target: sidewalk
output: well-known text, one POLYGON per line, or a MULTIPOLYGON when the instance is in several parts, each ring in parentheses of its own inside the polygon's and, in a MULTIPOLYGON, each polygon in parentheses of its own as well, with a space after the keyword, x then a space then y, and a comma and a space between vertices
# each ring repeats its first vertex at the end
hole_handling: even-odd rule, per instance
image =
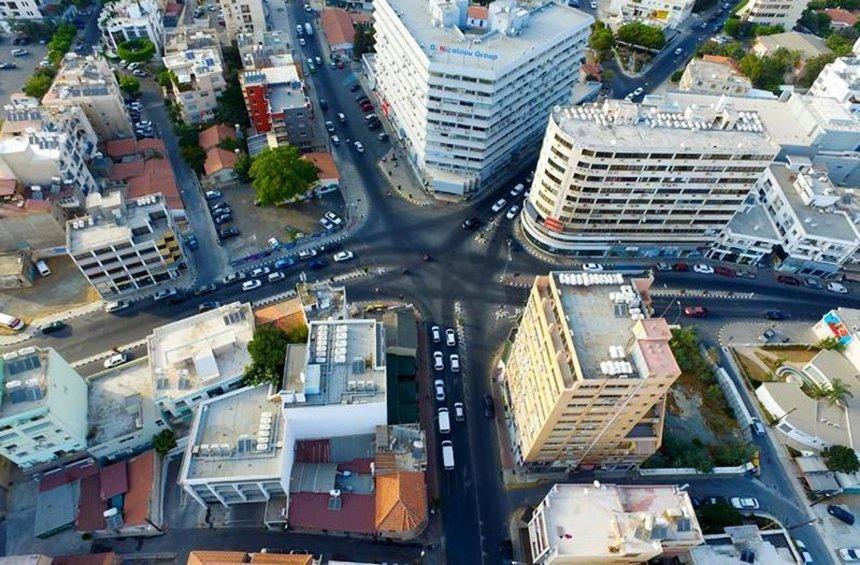
POLYGON ((382 175, 388 183, 392 192, 412 203, 421 206, 431 206, 435 204, 435 200, 426 192, 414 176, 403 155, 399 148, 393 147, 377 164, 382 175))
POLYGON ((65 321, 86 315, 99 310, 103 308, 104 304, 103 300, 98 300, 73 309, 67 310, 58 314, 54 314, 33 320, 24 331, 18 334, 9 336, 0 336, 0 346, 10 346, 25 342, 37 333, 40 326, 56 321, 65 321))

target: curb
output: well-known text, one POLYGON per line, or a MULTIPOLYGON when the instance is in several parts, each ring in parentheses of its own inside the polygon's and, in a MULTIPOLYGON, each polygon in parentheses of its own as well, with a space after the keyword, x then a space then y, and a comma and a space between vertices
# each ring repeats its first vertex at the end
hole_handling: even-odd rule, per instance
POLYGON ((119 346, 115 349, 109 350, 74 362, 69 365, 73 368, 78 368, 106 358, 112 355, 117 351, 122 352, 131 350, 146 345, 148 340, 145 338, 140 340, 119 346))

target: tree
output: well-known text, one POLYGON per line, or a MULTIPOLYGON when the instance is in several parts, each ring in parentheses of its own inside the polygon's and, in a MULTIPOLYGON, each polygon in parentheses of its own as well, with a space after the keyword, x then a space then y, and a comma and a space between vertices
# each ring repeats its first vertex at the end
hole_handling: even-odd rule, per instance
POLYGON ((40 99, 45 95, 50 88, 53 82, 53 76, 46 73, 41 73, 37 71, 25 84, 22 91, 29 96, 40 99))
POLYGON ((678 83, 681 79, 684 73, 684 69, 681 69, 676 71, 672 74, 670 78, 671 82, 676 83, 678 83))
POLYGON ((591 35, 589 39, 589 46, 601 61, 608 59, 611 55, 612 49, 615 43, 615 39, 612 32, 604 22, 597 20, 592 27, 591 35))
POLYGON ((723 533, 725 527, 741 525, 742 521, 742 517, 741 513, 727 502, 723 500, 718 500, 711 504, 708 504, 699 510, 698 515, 700 525, 705 533, 723 533))
POLYGON ((713 455, 716 466, 736 466, 744 464, 750 461, 755 454, 755 450, 753 446, 749 444, 736 441, 731 442, 717 446, 714 450, 713 455))
POLYGON ((236 174, 239 181, 243 183, 247 183, 251 181, 249 173, 252 162, 252 158, 245 154, 240 154, 234 165, 234 171, 236 174))
POLYGON ((823 338, 816 343, 816 347, 820 349, 828 350, 843 351, 845 347, 835 336, 827 336, 829 337, 823 338))
POLYGON ((724 33, 739 40, 747 39, 752 36, 755 28, 754 24, 742 20, 736 16, 732 16, 726 20, 723 29, 724 33))
POLYGON ((665 39, 663 30, 657 27, 647 25, 640 22, 630 22, 619 27, 616 33, 616 39, 622 42, 647 48, 654 49, 661 49, 665 43, 665 39))
POLYGON ((290 329, 286 334, 287 339, 289 343, 293 344, 300 343, 307 343, 308 333, 309 330, 307 325, 303 324, 302 325, 296 326, 290 329))
POLYGON ((757 37, 762 36, 772 35, 784 32, 783 26, 779 25, 767 25, 761 24, 755 26, 753 34, 757 37))
POLYGON ((220 122, 232 125, 238 124, 242 127, 248 127, 250 123, 241 88, 237 78, 228 79, 228 84, 218 99, 218 105, 216 109, 216 120, 220 122))
POLYGON ((860 470, 860 463, 856 452, 852 449, 848 447, 840 445, 835 445, 822 450, 822 456, 827 466, 831 471, 845 473, 854 473, 860 470))
POLYGON ((304 159, 298 149, 290 145, 286 145, 271 149, 267 149, 254 157, 250 170, 250 175, 257 199, 264 205, 270 205, 279 203, 305 193, 313 182, 318 179, 318 169, 310 162, 304 159))
POLYGON ((798 25, 808 29, 814 34, 820 37, 825 37, 830 33, 831 19, 826 13, 810 9, 807 9, 802 15, 798 25))
POLYGON ((133 40, 125 41, 117 46, 117 55, 122 59, 128 62, 148 62, 155 55, 156 47, 149 39, 143 38, 138 38, 133 40))
POLYGON ((749 78, 754 87, 775 92, 784 81, 786 73, 794 67, 798 57, 796 53, 780 47, 770 56, 760 57, 753 53, 749 53, 741 59, 739 65, 742 73, 749 78))
POLYGON ((163 457, 167 455, 171 450, 175 448, 177 444, 175 434, 172 430, 164 429, 153 437, 152 444, 153 442, 153 447, 157 453, 163 457))
POLYGON ((128 75, 121 75, 119 82, 119 86, 122 91, 130 96, 135 97, 139 94, 140 90, 140 82, 136 77, 128 75))
POLYGON ((829 53, 816 56, 806 60, 804 64, 803 74, 798 81, 798 85, 805 88, 809 88, 813 83, 826 65, 832 62, 836 59, 836 55, 833 53, 829 53))
POLYGON ((55 65, 59 64, 63 57, 69 50, 77 34, 77 30, 72 24, 64 23, 59 25, 53 35, 51 40, 48 44, 48 57, 55 65))
POLYGON ((198 175, 202 175, 204 172, 204 166, 206 158, 206 152, 198 145, 185 145, 180 147, 180 151, 183 158, 186 162, 198 175))
POLYGON ((244 143, 238 139, 234 137, 228 137, 218 142, 218 147, 225 150, 233 152, 237 149, 244 151, 245 149, 244 143))
POLYGON ((853 393, 848 385, 846 385, 840 378, 835 378, 830 381, 830 386, 825 388, 823 397, 830 406, 844 406, 848 398, 853 398, 853 393))
POLYGON ((267 324, 257 328, 253 338, 248 344, 247 349, 252 361, 250 365, 245 369, 243 380, 244 384, 254 385, 266 383, 278 384, 282 373, 286 348, 289 342, 286 334, 275 325, 267 324))
POLYGON ((825 42, 827 46, 835 55, 840 57, 849 55, 852 51, 853 42, 837 33, 832 33, 826 38, 825 42))
POLYGON ((162 88, 166 88, 170 87, 175 79, 175 74, 170 70, 166 68, 162 68, 156 75, 156 79, 158 83, 162 88))
POLYGON ((353 43, 353 54, 355 59, 359 60, 363 54, 375 52, 375 31, 372 25, 366 24, 359 24, 355 26, 355 33, 353 43))

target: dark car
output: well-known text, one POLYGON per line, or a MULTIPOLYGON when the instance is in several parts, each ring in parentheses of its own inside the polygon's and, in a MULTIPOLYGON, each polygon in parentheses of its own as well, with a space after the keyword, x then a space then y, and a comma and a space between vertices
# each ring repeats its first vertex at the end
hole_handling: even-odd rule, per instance
POLYGON ((362 87, 357 83, 355 83, 350 86, 350 92, 356 92, 362 87))
POLYGON ((674 265, 673 266, 673 270, 680 272, 685 272, 689 270, 689 267, 684 263, 678 263, 674 265))
POLYGON ((491 395, 488 394, 483 396, 483 414, 485 418, 490 419, 495 418, 495 408, 494 401, 491 395))
POLYGON ((197 250, 199 246, 198 241, 196 237, 196 235, 191 235, 186 239, 186 243, 191 251, 195 251, 197 250))
POLYGON ((684 308, 684 315, 688 317, 699 318, 703 318, 707 317, 708 313, 708 309, 702 306, 688 306, 684 308))
POLYGON ((238 236, 240 232, 237 228, 233 227, 229 227, 219 231, 219 238, 223 240, 232 237, 238 236))
POLYGON ((45 324, 39 327, 39 331, 43 334, 47 334, 54 333, 63 329, 68 325, 60 320, 45 324))
POLYGON ((223 214, 215 217, 214 218, 214 223, 217 225, 223 224, 231 221, 232 219, 232 215, 230 214, 223 214))
POLYGON ((282 258, 277 260, 274 264, 274 269, 281 269, 292 266, 296 265, 296 259, 292 257, 288 257, 286 258, 282 258))
POLYGON ((199 287, 194 291, 194 296, 201 296, 209 294, 215 291, 218 287, 213 283, 209 283, 211 284, 206 284, 199 287))
POLYGON ((462 224, 462 229, 473 230, 479 228, 481 224, 481 220, 477 217, 473 217, 465 220, 462 224))
POLYGON ((385 132, 383 132, 377 135, 377 139, 381 142, 387 142, 389 139, 389 135, 385 132))
POLYGON ((327 267, 327 262, 322 259, 314 259, 308 263, 308 268, 312 270, 317 270, 327 267))
POLYGON ((829 505, 827 508, 828 513, 831 515, 847 524, 852 525, 855 523, 855 519, 854 515, 850 512, 836 505, 829 505))
POLYGON ((362 93, 355 96, 355 101, 360 104, 364 102, 365 101, 369 101, 369 98, 364 94, 362 93))
POLYGON ((324 111, 328 109, 328 104, 326 100, 324 99, 320 99, 319 102, 320 109, 324 111))
POLYGON ((777 278, 778 282, 789 285, 794 286, 798 286, 801 284, 800 280, 792 276, 786 275, 779 275, 777 278))
POLYGON ((217 301, 208 301, 201 303, 198 307, 198 312, 204 312, 215 309, 220 307, 220 303, 217 301))
POLYGON ((182 303, 188 300, 191 297, 187 294, 183 293, 177 293, 170 296, 164 301, 169 305, 173 305, 182 303))
POLYGON ((377 120, 376 121, 372 121, 368 122, 368 129, 371 130, 375 130, 380 128, 381 127, 381 123, 377 120))
POLYGON ((769 310, 765 312, 765 318, 769 320, 781 320, 785 317, 782 312, 778 310, 769 310))
POLYGON ((735 277, 735 272, 733 269, 726 267, 719 266, 714 268, 715 274, 730 277, 735 277))

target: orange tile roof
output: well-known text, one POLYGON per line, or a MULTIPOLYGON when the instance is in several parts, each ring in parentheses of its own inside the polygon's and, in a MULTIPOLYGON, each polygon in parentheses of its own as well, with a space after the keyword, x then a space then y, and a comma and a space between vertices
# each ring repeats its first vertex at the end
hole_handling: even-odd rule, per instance
POLYGON ((137 142, 137 147, 138 151, 152 150, 162 152, 160 153, 165 154, 166 150, 164 143, 162 139, 152 138, 144 138, 137 142))
POLYGON ((852 26, 856 24, 858 20, 857 16, 848 10, 841 8, 829 8, 822 11, 831 18, 831 22, 841 23, 847 26, 852 26))
POLYGON ((136 160, 127 162, 115 163, 111 169, 109 178, 114 181, 124 181, 129 179, 129 178, 143 174, 145 170, 145 164, 143 160, 136 160))
POLYGON ((424 474, 420 472, 399 472, 395 474, 376 476, 376 499, 375 525, 378 531, 399 533, 412 531, 421 528, 426 524, 428 515, 426 487, 424 474))
POLYGON ((207 176, 221 171, 221 170, 233 168, 237 160, 237 156, 234 152, 223 149, 216 146, 206 151, 206 158, 204 164, 204 171, 207 176))
POLYGON ((354 40, 355 31, 352 20, 349 15, 344 9, 338 8, 323 9, 322 19, 323 29, 329 44, 335 47, 345 43, 352 44, 354 40))
POLYGON ((188 556, 187 565, 213 565, 230 564, 247 563, 247 554, 243 552, 231 551, 191 551, 188 556))
POLYGON ((53 557, 51 561, 52 565, 113 565, 121 561, 117 554, 113 552, 105 552, 107 553, 84 554, 61 556, 53 557))
POLYGON ((149 450, 128 461, 127 469, 129 488, 125 496, 123 510, 123 520, 125 524, 133 526, 146 523, 150 514, 150 503, 153 486, 155 459, 155 450, 149 450))
POLYGON ((216 124, 200 132, 198 138, 199 145, 205 150, 207 150, 216 146, 222 141, 229 138, 237 138, 235 129, 223 124, 216 124))
POLYGON ((306 554, 285 554, 263 553, 254 553, 250 555, 251 559, 251 563, 274 564, 293 565, 312 565, 314 556, 306 554))
POLYGON ((330 153, 318 152, 311 152, 303 155, 304 158, 314 164, 319 170, 319 179, 340 179, 339 172, 330 153))
POLYGON ((484 6, 476 5, 469 5, 467 12, 468 17, 478 20, 488 20, 489 16, 488 7, 484 6))
POLYGON ((120 139, 108 141, 106 144, 106 153, 112 158, 119 158, 136 152, 136 144, 135 139, 131 138, 127 139, 120 139))
POLYGON ((7 197, 13 196, 16 192, 17 186, 17 179, 0 179, 0 196, 7 197))
POLYGON ((730 57, 725 56, 713 55, 709 55, 707 54, 702 57, 703 61, 715 63, 725 65, 730 67, 734 72, 739 73, 740 69, 738 62, 734 59, 730 57))
POLYGON ((300 325, 306 325, 306 317, 304 313, 304 308, 300 298, 296 297, 258 309, 254 311, 255 323, 256 326, 272 323, 282 330, 287 331, 300 325))
POLYGON ((126 179, 126 185, 127 189, 126 198, 137 198, 161 192, 165 198, 169 209, 178 210, 184 210, 184 204, 181 198, 170 163, 165 159, 158 158, 147 160, 142 174, 126 179))

